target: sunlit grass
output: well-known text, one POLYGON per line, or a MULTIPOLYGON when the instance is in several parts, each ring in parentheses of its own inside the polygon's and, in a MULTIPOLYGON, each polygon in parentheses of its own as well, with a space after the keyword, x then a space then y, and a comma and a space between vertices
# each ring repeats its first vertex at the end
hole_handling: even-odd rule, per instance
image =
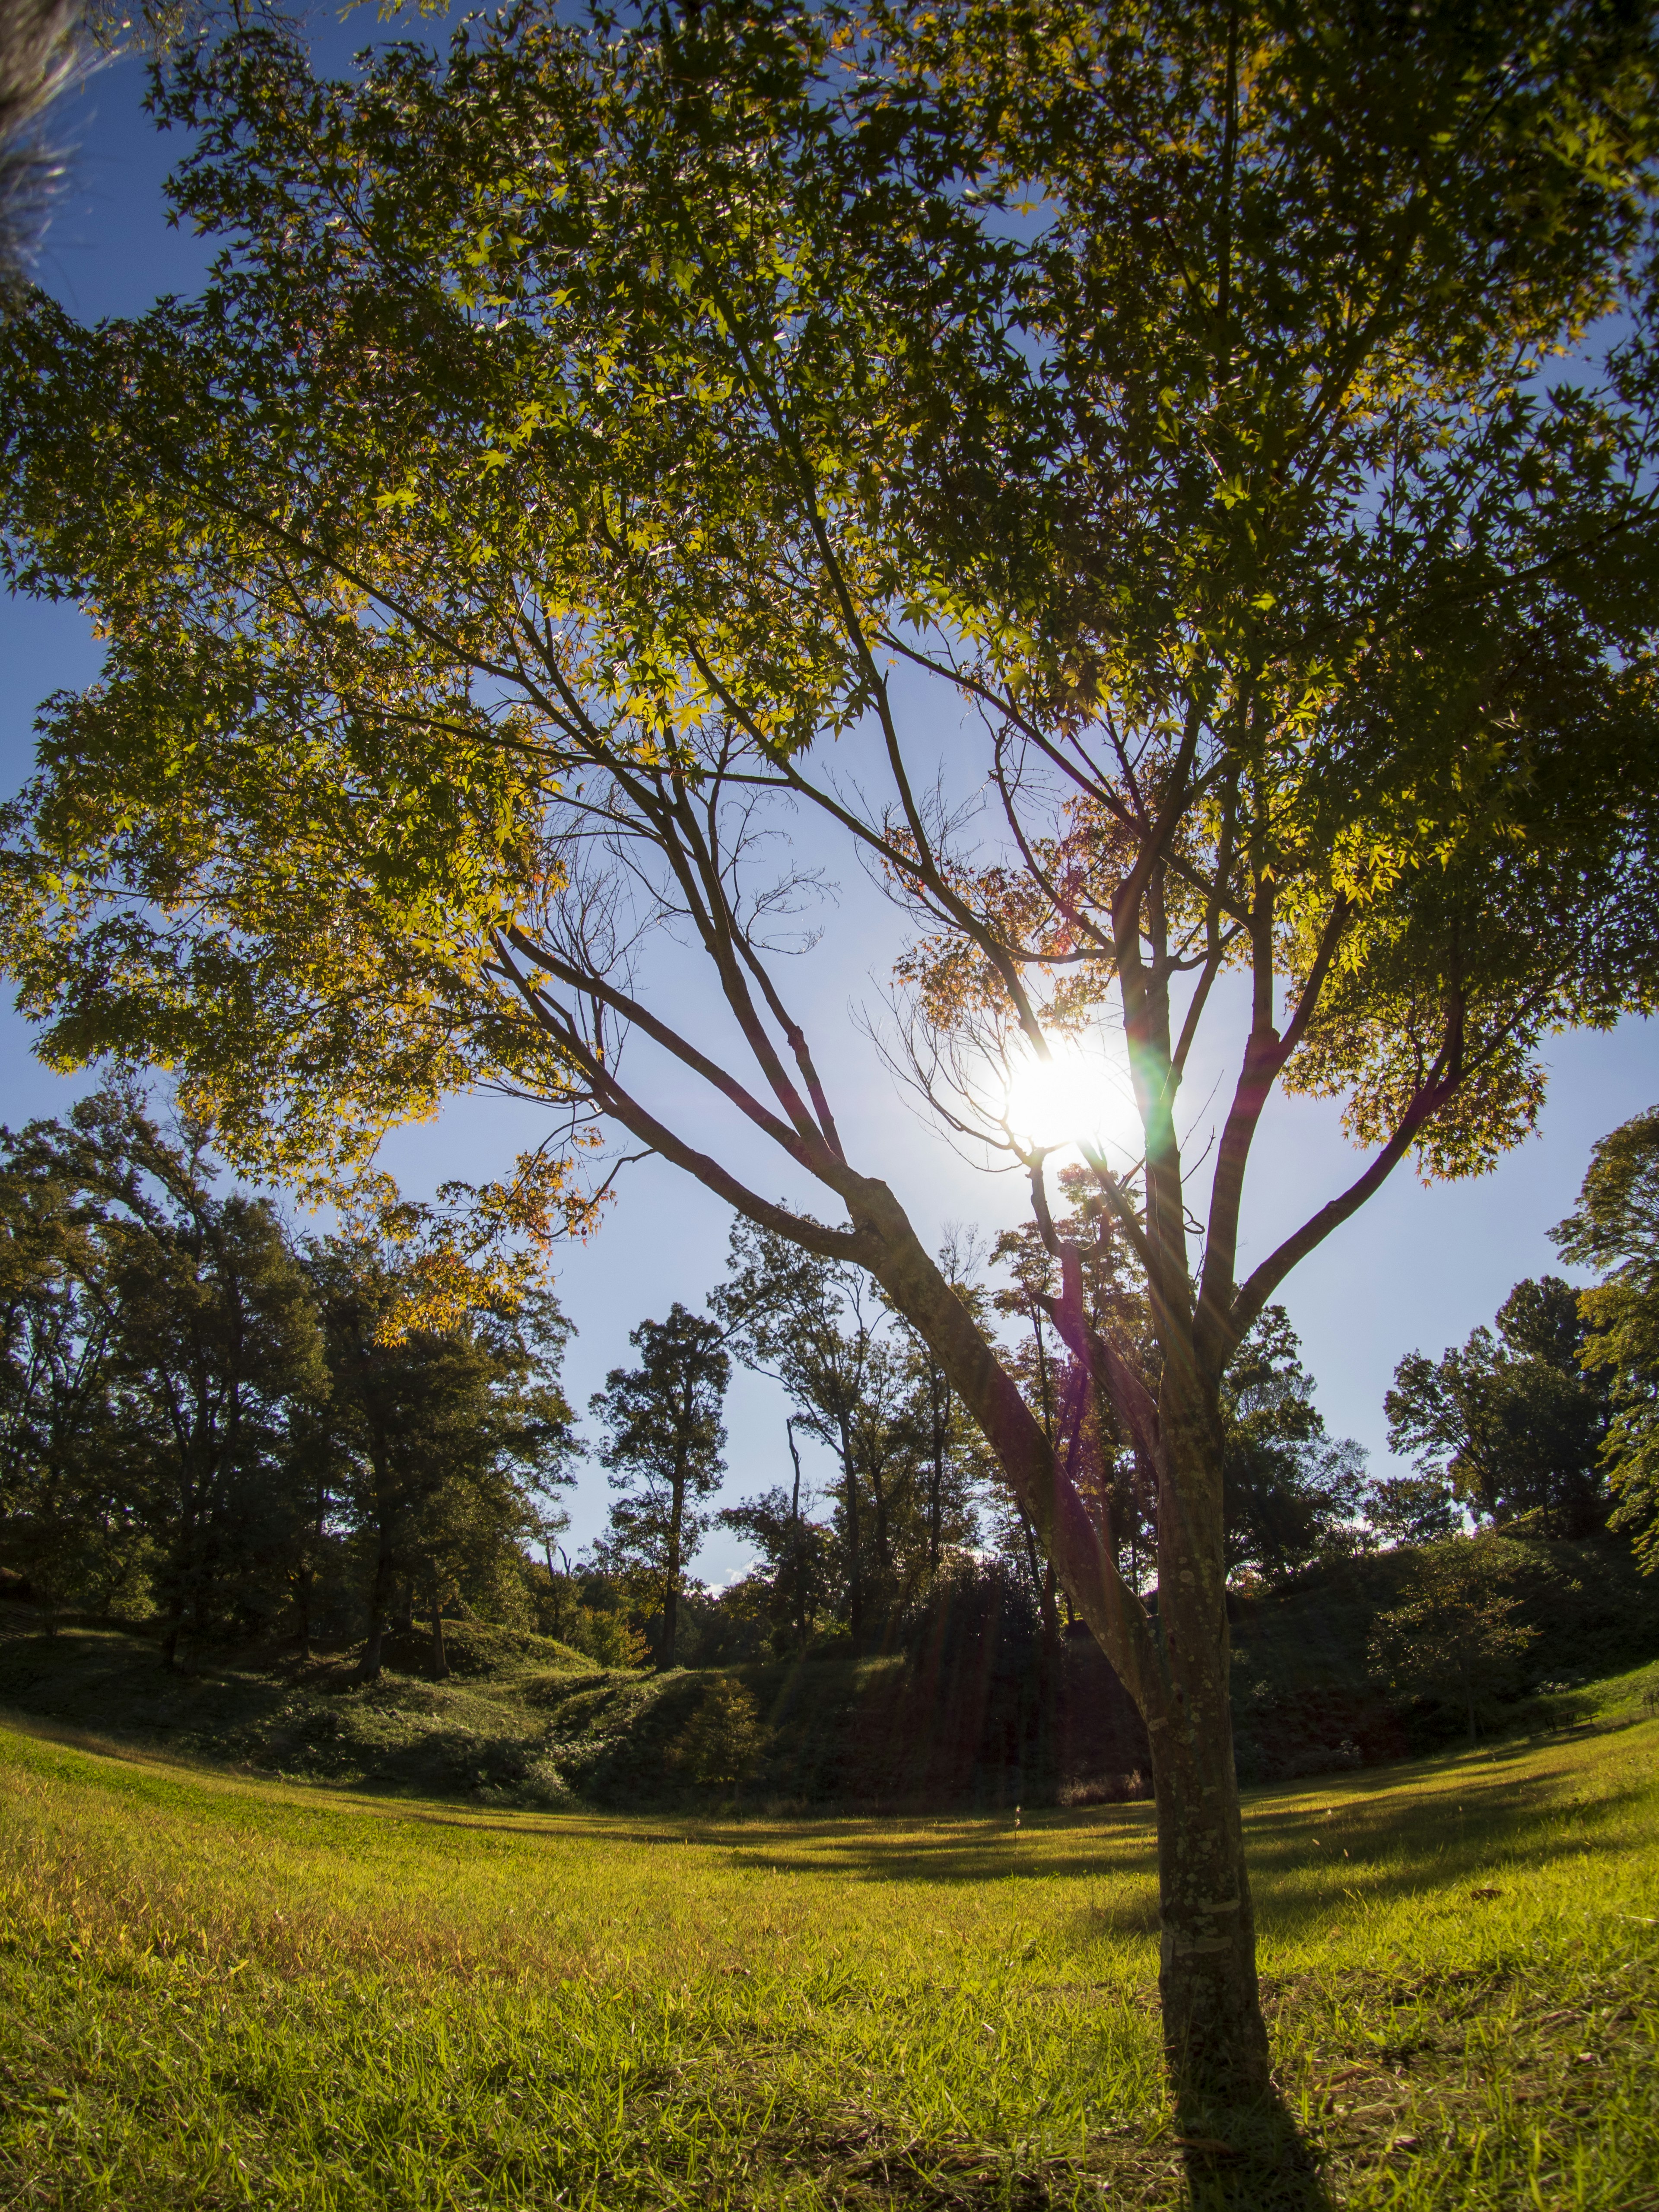
MULTIPOLYGON (((356 2207, 1166 2203, 1213 2190, 1236 2202, 1274 2202, 1272 2177, 1233 2175, 1219 2155, 1185 2170, 1158 2068, 1151 1808, 931 1822, 724 1822, 475 1813, 218 1776, 0 1731, 0 2202, 18 2205, 356 2207)), ((1256 1792, 1248 1819, 1279 2079, 1337 2203, 1407 2207, 1659 2206, 1659 1851, 1654 1724, 1256 1792)), ((1629 1682, 1603 1694, 1613 1717, 1640 1714, 1629 1682)))

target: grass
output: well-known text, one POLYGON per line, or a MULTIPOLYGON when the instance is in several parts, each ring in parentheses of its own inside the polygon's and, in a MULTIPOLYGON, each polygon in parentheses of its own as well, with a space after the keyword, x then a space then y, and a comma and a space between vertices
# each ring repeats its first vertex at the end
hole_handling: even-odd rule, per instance
MULTIPOLYGON (((0 2196, 6 2207, 378 2208, 586 2207, 1074 2206, 1310 2201, 1293 2173, 1181 2148, 1158 2063, 1152 1808, 1139 1804, 990 1820, 774 1822, 477 1811, 215 1773, 8 1728, 0 1732, 0 2196)), ((1318 2165, 1323 2203, 1410 2211, 1659 2208, 1659 1808, 1650 1672, 1597 1686, 1584 1733, 1254 1792, 1247 1813, 1279 2082, 1318 2165)))

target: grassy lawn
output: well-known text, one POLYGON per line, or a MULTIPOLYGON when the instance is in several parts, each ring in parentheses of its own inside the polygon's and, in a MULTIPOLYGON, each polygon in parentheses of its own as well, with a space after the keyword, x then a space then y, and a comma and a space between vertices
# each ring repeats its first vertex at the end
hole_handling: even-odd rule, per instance
POLYGON ((994 1820, 730 1822, 477 1811, 231 1777, 5 1729, 0 1741, 0 2205, 356 2208, 994 2205, 1328 2203, 1365 2207, 1659 2207, 1659 1730, 1641 1700, 1647 1674, 1597 1692, 1607 1730, 1256 1791, 1247 1810, 1281 2089, 1319 2163, 1323 2197, 1253 2159, 1182 2150, 1164 2100, 1157 2053, 1152 1808, 1139 1804, 994 1820))

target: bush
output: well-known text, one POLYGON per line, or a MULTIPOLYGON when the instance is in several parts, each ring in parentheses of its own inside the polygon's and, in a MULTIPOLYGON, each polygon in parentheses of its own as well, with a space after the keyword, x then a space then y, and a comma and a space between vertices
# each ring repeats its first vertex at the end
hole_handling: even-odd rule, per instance
POLYGON ((698 1785, 737 1788, 753 1766, 763 1741, 760 1716, 755 1698, 743 1685, 729 1675, 715 1675, 709 1680, 699 1706, 684 1729, 674 1753, 675 1763, 688 1779, 698 1785))
POLYGON ((1474 1741, 1480 1706, 1519 1687, 1522 1662, 1540 1632, 1520 1620, 1524 1585, 1549 1578, 1552 1565, 1533 1548, 1491 1534, 1449 1537, 1420 1553, 1401 1604, 1378 1615, 1370 1649, 1373 1665, 1395 1689, 1454 1704, 1467 1716, 1469 1737, 1474 1741))

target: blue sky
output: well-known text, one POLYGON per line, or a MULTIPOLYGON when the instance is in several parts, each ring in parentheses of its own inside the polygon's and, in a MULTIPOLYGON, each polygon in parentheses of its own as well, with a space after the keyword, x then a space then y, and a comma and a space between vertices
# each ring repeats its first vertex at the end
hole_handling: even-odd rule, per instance
MULTIPOLYGON (((1540 1133, 1487 1177, 1425 1191, 1405 1171, 1291 1279, 1285 1295, 1333 1432, 1355 1436, 1381 1465, 1387 1456, 1382 1400, 1398 1358, 1414 1347, 1436 1352, 1491 1316, 1514 1281, 1555 1264, 1546 1231, 1571 1206, 1595 1139, 1659 1098, 1659 1057, 1651 1025, 1631 1022, 1613 1034, 1554 1039, 1547 1054, 1552 1081, 1540 1133)), ((142 112, 143 71, 128 63, 105 70, 54 117, 57 137, 71 153, 70 174, 37 275, 81 319, 140 311, 159 293, 194 289, 204 262, 200 242, 167 228, 160 185, 180 143, 159 136, 142 112)), ((929 1237, 951 1222, 979 1222, 988 1233, 1022 1217, 1023 1192, 1016 1178, 988 1176, 960 1161, 912 1115, 860 1041, 848 1010, 877 1001, 893 948, 891 909, 840 858, 811 852, 841 878, 819 949, 799 966, 799 988, 811 1025, 830 1045, 854 1161, 888 1178, 929 1237)), ((720 1203, 678 1172, 654 1160, 629 1171, 602 1232, 561 1261, 558 1292, 578 1328, 566 1378, 578 1407, 628 1353, 628 1329, 678 1298, 696 1307, 721 1273, 729 1217, 720 1203)), ((1279 1101, 1259 1141, 1245 1222, 1245 1264, 1351 1178, 1358 1164, 1328 1103, 1279 1101)), ((78 611, 0 600, 0 785, 14 790, 28 770, 33 716, 44 695, 94 676, 98 649, 78 611)), ((407 1188, 421 1192, 447 1176, 492 1175, 544 1130, 537 1109, 489 1097, 455 1102, 436 1124, 399 1133, 387 1159, 407 1188)), ((738 1376, 729 1403, 728 1493, 734 1498, 787 1478, 783 1400, 763 1377, 738 1376)), ((0 1119, 58 1111, 76 1090, 32 1059, 27 1027, 9 1012, 0 1016, 0 1119)), ((604 1523, 604 1474, 586 1467, 573 1501, 572 1542, 586 1541, 604 1523)), ((722 1579, 741 1564, 742 1552, 717 1534, 697 1564, 709 1579, 722 1579)), ((364 15, 343 32, 329 18, 321 40, 332 59, 368 35, 364 15)), ((1200 1103, 1210 1086, 1199 1069, 1188 1091, 1200 1103)))

